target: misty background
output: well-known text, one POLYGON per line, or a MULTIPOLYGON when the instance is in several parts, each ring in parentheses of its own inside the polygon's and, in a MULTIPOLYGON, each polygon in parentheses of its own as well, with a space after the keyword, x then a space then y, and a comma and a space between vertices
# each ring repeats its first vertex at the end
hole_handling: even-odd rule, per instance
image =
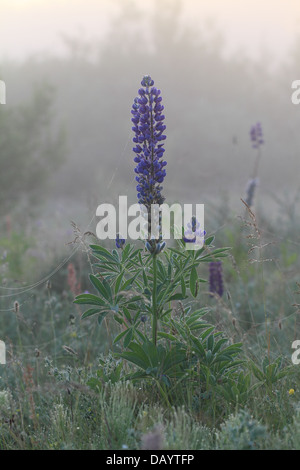
MULTIPOLYGON (((127 0, 96 1, 0 0, 0 79, 5 81, 7 89, 6 106, 0 106, 0 160, 1 164, 0 191, 1 231, 5 234, 11 227, 24 233, 42 229, 43 238, 54 236, 56 244, 63 246, 73 238, 69 220, 74 220, 85 229, 95 214, 96 208, 102 202, 117 202, 119 195, 128 195, 130 204, 136 202, 131 123, 131 106, 144 74, 150 74, 162 92, 166 118, 167 134, 165 158, 168 162, 164 190, 166 202, 203 203, 207 205, 205 216, 207 225, 217 206, 238 214, 244 210, 240 199, 253 172, 256 156, 249 137, 250 127, 257 122, 261 122, 265 139, 259 171, 260 184, 255 204, 272 215, 283 209, 277 203, 286 199, 296 202, 299 188, 300 108, 291 103, 292 81, 299 79, 300 41, 297 26, 300 15, 299 6, 293 1, 260 2, 172 0, 142 2, 127 0)), ((95 231, 95 219, 88 229, 95 231)))

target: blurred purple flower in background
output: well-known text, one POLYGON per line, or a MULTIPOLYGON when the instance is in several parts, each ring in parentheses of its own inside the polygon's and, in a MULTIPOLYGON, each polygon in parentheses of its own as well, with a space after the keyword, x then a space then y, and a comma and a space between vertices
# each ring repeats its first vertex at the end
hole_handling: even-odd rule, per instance
POLYGON ((254 178, 249 180, 246 189, 246 194, 245 201, 249 207, 251 207, 253 206, 255 191, 256 187, 258 186, 259 180, 258 178, 254 178))
POLYGON ((262 129, 261 123, 257 122, 259 123, 257 123, 251 127, 250 133, 250 137, 252 142, 252 147, 258 149, 259 149, 262 144, 264 143, 262 129))
POLYGON ((210 293, 213 294, 217 294, 221 297, 222 296, 224 292, 223 279, 222 262, 221 261, 218 261, 214 262, 210 262, 209 265, 209 269, 210 273, 209 278, 209 285, 210 293))

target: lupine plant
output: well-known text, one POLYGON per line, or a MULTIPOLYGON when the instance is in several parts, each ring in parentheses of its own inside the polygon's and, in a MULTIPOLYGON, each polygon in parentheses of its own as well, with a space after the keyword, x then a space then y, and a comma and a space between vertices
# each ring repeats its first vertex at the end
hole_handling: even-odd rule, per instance
MULTIPOLYGON (((215 332, 215 327, 203 319, 209 310, 197 300, 201 283, 207 282, 200 277, 201 263, 210 263, 227 256, 228 248, 213 249, 214 237, 207 237, 202 248, 195 250, 185 250, 185 242, 190 233, 203 230, 194 216, 186 230, 182 229, 182 239, 177 240, 177 245, 166 246, 166 242, 162 238, 161 225, 158 239, 151 238, 151 229, 148 224, 148 236, 138 242, 141 246, 134 246, 117 234, 116 248, 110 251, 98 244, 90 247, 95 260, 94 273, 89 276, 96 293, 84 293, 76 297, 75 303, 90 306, 81 318, 97 316, 99 324, 109 315, 114 319, 120 330, 113 340, 115 355, 133 365, 126 377, 135 381, 146 380, 154 381, 163 399, 169 404, 178 397, 176 390, 179 383, 184 389, 189 382, 193 398, 209 391, 214 385, 228 382, 242 362, 235 360, 241 349, 241 344, 229 344, 222 332, 215 332)), ((138 202, 147 208, 149 224, 151 204, 162 204, 165 200, 162 194, 162 184, 166 176, 166 162, 164 158, 164 145, 166 138, 161 91, 156 88, 150 76, 144 76, 132 109, 135 175, 138 202)))

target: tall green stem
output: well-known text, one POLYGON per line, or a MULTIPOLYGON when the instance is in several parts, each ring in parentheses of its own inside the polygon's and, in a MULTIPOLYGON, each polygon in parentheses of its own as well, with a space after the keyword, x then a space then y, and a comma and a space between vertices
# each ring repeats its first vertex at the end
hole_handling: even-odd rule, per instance
POLYGON ((157 324, 158 320, 157 315, 157 301, 156 297, 157 287, 157 267, 156 256, 154 253, 153 258, 153 283, 152 304, 153 311, 152 326, 152 332, 153 342, 156 346, 157 340, 157 324))

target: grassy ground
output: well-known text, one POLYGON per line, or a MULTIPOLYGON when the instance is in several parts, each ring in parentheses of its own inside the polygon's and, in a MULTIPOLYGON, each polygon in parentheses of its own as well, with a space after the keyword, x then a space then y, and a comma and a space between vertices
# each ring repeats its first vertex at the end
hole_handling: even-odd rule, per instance
MULTIPOLYGON (((264 215, 252 216, 247 211, 240 220, 217 208, 211 229, 216 235, 216 246, 231 246, 230 256, 223 261, 224 293, 222 297, 210 296, 207 284, 202 283, 197 299, 189 298, 182 303, 193 308, 210 307, 205 319, 232 343, 242 342, 241 363, 230 382, 220 380, 214 384, 209 378, 204 385, 199 372, 199 388, 195 387, 197 372, 174 381, 174 393, 167 389, 167 401, 155 382, 146 380, 128 381, 128 374, 134 367, 114 354, 125 349, 121 342, 113 346, 113 340, 121 331, 110 316, 99 326, 94 318, 81 320, 82 307, 73 304, 74 296, 88 288, 87 277, 90 270, 90 260, 85 246, 50 279, 35 286, 18 286, 16 291, 2 289, 0 326, 1 336, 7 347, 7 364, 0 366, 0 449, 173 449, 182 450, 205 449, 300 449, 300 366, 291 364, 292 342, 298 338, 299 290, 299 233, 296 219, 286 213, 284 221, 271 220, 264 215)), ((41 263, 29 255, 33 242, 11 234, 1 238, 2 266, 2 285, 10 286, 17 277, 29 278, 41 263)), ((208 266, 203 264, 200 269, 200 277, 208 280, 208 266)), ((174 301, 172 305, 175 316, 182 307, 181 301, 174 301)), ((169 347, 167 338, 161 342, 169 347)), ((145 331, 151 327, 145 322, 145 331)))

